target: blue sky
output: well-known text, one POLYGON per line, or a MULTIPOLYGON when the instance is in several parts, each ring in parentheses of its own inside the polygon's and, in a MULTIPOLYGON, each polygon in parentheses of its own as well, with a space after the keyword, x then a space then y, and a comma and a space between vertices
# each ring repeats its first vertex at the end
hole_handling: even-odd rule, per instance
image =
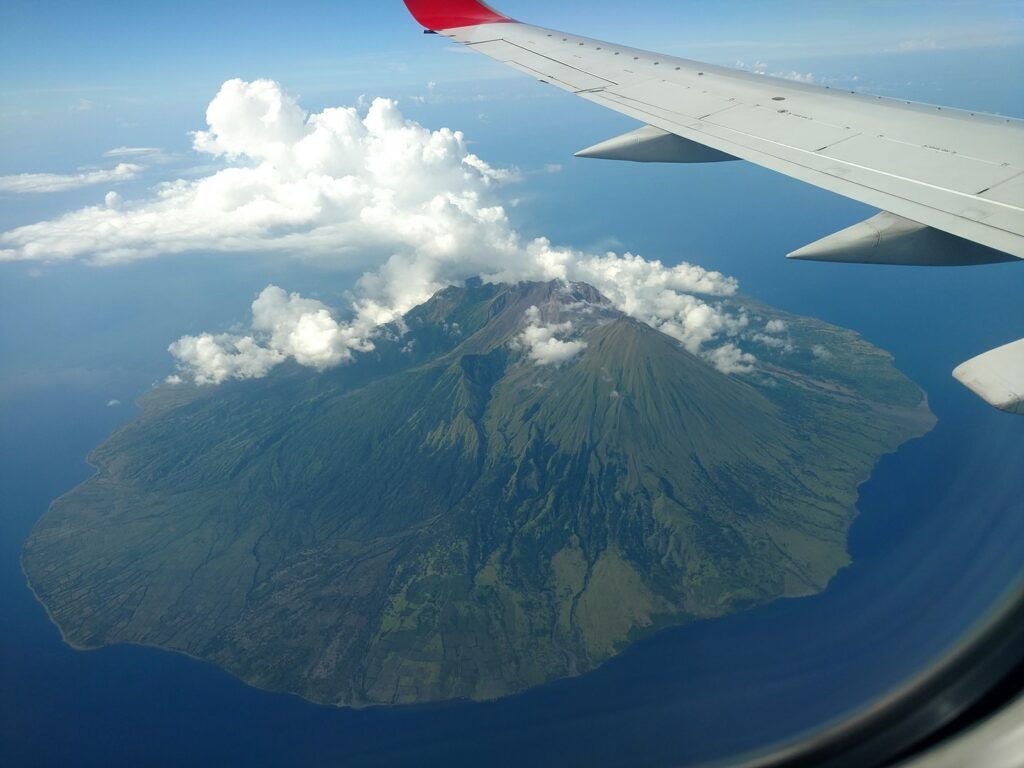
MULTIPOLYGON (((406 96, 429 80, 452 87, 489 78, 513 79, 502 67, 483 61, 467 62, 439 41, 422 37, 400 1, 298 0, 289 3, 209 2, 146 3, 8 0, 0 6, 0 173, 66 169, 94 161, 104 142, 187 146, 186 132, 193 129, 220 83, 231 77, 277 79, 311 108, 348 101, 361 93, 406 96)), ((921 0, 680 2, 671 0, 645 0, 626 12, 621 2, 506 0, 500 8, 523 20, 718 63, 765 62, 784 71, 808 67, 813 59, 834 58, 837 74, 852 74, 855 67, 837 61, 846 55, 859 59, 882 52, 964 48, 988 51, 1024 42, 1024 3, 1019 0, 921 0)), ((991 74, 983 53, 971 66, 991 74)))
MULTIPOLYGON (((468 148, 496 168, 516 167, 521 178, 499 200, 523 239, 546 236, 556 244, 591 251, 631 251, 672 264, 685 259, 738 277, 744 290, 801 312, 835 311, 837 302, 817 301, 837 277, 832 268, 803 265, 799 274, 776 261, 782 254, 871 214, 867 208, 745 164, 680 169, 573 160, 573 151, 633 127, 632 121, 532 81, 420 31, 399 0, 376 2, 207 3, 147 4, 7 1, 0 12, 0 176, 29 173, 82 174, 107 172, 133 156, 109 156, 118 147, 158 148, 130 179, 44 194, 1 196, 0 233, 104 202, 111 190, 127 201, 152 199, 154 184, 181 178, 192 179, 217 172, 218 161, 192 150, 192 132, 206 128, 205 111, 225 79, 273 78, 309 112, 357 103, 363 95, 397 97, 405 116, 432 130, 446 126, 466 132, 468 148)), ((646 0, 625 13, 622 2, 507 0, 499 8, 526 21, 717 63, 752 67, 901 97, 1021 115, 1022 89, 1008 74, 1024 71, 1024 2, 677 2, 646 0)), ((972 284, 982 296, 990 280, 1020 287, 1019 272, 995 268, 956 278, 943 274, 888 272, 880 283, 875 269, 843 272, 844 284, 877 296, 877 286, 933 285, 938 295, 972 284)), ((224 323, 243 319, 252 289, 249 283, 223 311, 224 323)), ((70 265, 0 264, 0 270, 45 275, 70 265)), ((292 274, 288 288, 309 287, 323 264, 307 265, 292 274)), ((1020 337, 1020 328, 1000 321, 992 342, 1020 337)), ((221 261, 216 282, 231 292, 231 261, 221 261)), ((145 279, 146 266, 134 266, 108 279, 145 279)), ((988 348, 975 338, 954 354, 976 353, 988 348)), ((990 308, 1012 322, 1014 312, 995 301, 990 308)), ((280 268, 262 255, 268 276, 280 268)), ((182 331, 202 331, 184 319, 182 331)), ((834 318, 850 324, 857 312, 834 318)))
MULTIPOLYGON (((410 84, 429 60, 436 68, 444 61, 437 48, 411 41, 416 29, 399 0, 379 2, 305 1, 255 4, 233 0, 217 3, 195 2, 128 4, 103 0, 95 2, 7 0, 2 11, 3 90, 77 91, 141 87, 196 87, 212 79, 272 70, 280 77, 304 79, 359 72, 364 86, 410 84)), ((623 2, 565 0, 557 3, 532 0, 505 0, 500 9, 526 21, 705 58, 716 52, 725 57, 799 56, 1017 43, 1024 39, 1024 4, 1016 0, 861 0, 803 0, 712 2, 647 0, 624 11, 623 2)))
MULTIPOLYGON (((309 109, 352 102, 359 94, 409 97, 420 93, 428 80, 441 85, 451 101, 480 97, 482 80, 495 79, 506 85, 487 92, 554 105, 549 95, 497 64, 481 59, 469 62, 440 40, 422 36, 400 1, 295 0, 289 3, 209 2, 146 3, 9 0, 0 6, 0 174, 41 171, 64 172, 101 161, 101 154, 112 147, 131 145, 187 150, 188 132, 201 127, 204 109, 221 83, 230 77, 276 79, 309 109)), ((998 97, 1005 70, 1024 70, 1024 0, 808 0, 713 2, 646 0, 625 11, 622 2, 505 0, 500 9, 522 20, 727 65, 765 63, 772 72, 816 72, 846 83, 858 76, 866 89, 984 109, 1020 114, 1016 102, 998 97), (968 50, 969 56, 928 59, 929 53, 968 50)), ((468 109, 427 110, 414 107, 414 113, 448 120, 465 118, 468 109)), ((573 109, 561 98, 557 108, 573 109)))
MULTIPOLYGON (((205 95, 226 78, 270 76, 305 94, 334 93, 346 88, 380 89, 418 84, 427 72, 434 81, 466 80, 470 73, 435 41, 420 39, 400 0, 351 2, 298 0, 287 3, 209 2, 146 3, 7 0, 0 11, 0 96, 6 123, 12 112, 69 109, 85 99, 101 106, 159 102, 180 105, 205 95)), ((505 0, 501 10, 526 21, 717 62, 788 59, 905 50, 1020 44, 1024 39, 1024 3, 1017 1, 910 0, 737 2, 690 2, 647 0, 624 12, 622 2, 566 0, 557 4, 535 0, 505 0)), ((496 76, 497 71, 477 66, 472 75, 496 76)))

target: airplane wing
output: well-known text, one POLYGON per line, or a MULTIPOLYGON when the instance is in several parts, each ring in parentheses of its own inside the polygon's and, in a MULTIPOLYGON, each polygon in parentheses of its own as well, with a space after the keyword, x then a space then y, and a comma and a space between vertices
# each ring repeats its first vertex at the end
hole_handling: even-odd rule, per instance
MULTIPOLYGON (((404 0, 420 25, 533 77, 640 121, 644 127, 580 151, 579 157, 676 163, 746 160, 882 210, 877 216, 788 254, 793 259, 930 266, 969 265, 1024 260, 1024 120, 879 97, 763 76, 617 45, 514 21, 478 0, 404 0)), ((1021 400, 998 400, 992 404, 1009 411, 1021 408, 1021 400)), ((1014 382, 1014 392, 1024 392, 1024 381, 1014 382)))

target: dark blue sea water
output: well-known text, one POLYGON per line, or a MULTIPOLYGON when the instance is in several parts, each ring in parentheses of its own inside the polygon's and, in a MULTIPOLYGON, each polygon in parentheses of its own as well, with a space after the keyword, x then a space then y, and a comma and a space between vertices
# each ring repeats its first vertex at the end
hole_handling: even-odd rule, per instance
MULTIPOLYGON (((223 273, 150 264, 117 275, 73 266, 38 280, 8 269, 0 283, 1 306, 5 332, 0 368, 0 763, 13 766, 266 765, 657 765, 718 756, 796 734, 864 704, 928 664, 972 625, 1024 570, 1024 421, 992 411, 950 380, 948 359, 962 345, 983 349, 993 303, 1012 300, 1000 292, 986 305, 979 293, 993 281, 1006 283, 1005 292, 1020 291, 1016 272, 931 278, 930 299, 914 298, 918 312, 930 313, 928 323, 901 327, 897 308, 869 312, 857 291, 788 298, 785 280, 766 285, 762 295, 789 305, 813 304, 832 320, 850 315, 872 339, 895 351, 900 362, 929 392, 940 421, 934 432, 884 459, 863 489, 850 544, 854 562, 819 596, 778 603, 726 619, 663 632, 588 675, 494 703, 355 711, 337 710, 251 689, 210 665, 152 649, 119 647, 84 653, 67 648, 25 585, 19 565, 20 544, 51 500, 91 474, 83 457, 131 413, 131 399, 168 369, 161 345, 190 326, 215 327, 239 315, 246 292, 275 279, 301 289, 300 278, 237 262, 226 266, 242 302, 221 302, 223 273), (974 319, 936 307, 955 282, 976 306, 974 319)), ((895 290, 910 290, 909 272, 894 272, 895 290)))

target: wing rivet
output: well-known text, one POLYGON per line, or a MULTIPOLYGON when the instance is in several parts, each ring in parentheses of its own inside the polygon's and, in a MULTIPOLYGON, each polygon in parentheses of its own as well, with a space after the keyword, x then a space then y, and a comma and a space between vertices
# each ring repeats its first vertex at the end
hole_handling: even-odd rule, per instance
POLYGON ((777 96, 775 97, 773 97, 773 101, 784 101, 785 99, 785 97, 777 96))

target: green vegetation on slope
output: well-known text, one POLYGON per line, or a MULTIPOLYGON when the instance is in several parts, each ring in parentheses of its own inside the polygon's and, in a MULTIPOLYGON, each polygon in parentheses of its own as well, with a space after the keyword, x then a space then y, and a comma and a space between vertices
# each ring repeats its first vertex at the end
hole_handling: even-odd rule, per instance
POLYGON ((69 641, 86 648, 128 641, 178 650, 217 663, 254 685, 342 705, 424 702, 458 697, 493 698, 589 669, 655 628, 726 614, 770 600, 819 592, 848 561, 846 541, 858 487, 882 454, 930 428, 932 420, 919 389, 894 369, 888 356, 846 331, 758 306, 761 316, 785 320, 797 352, 767 354, 758 374, 726 377, 652 328, 618 314, 587 285, 527 284, 512 287, 475 284, 443 291, 405 317, 406 330, 353 364, 324 374, 286 365, 265 380, 229 383, 215 389, 160 387, 144 398, 142 415, 93 452, 97 475, 54 503, 25 545, 23 562, 31 584, 69 641), (571 312, 586 350, 562 366, 536 366, 514 342, 532 305, 554 314, 571 312))

